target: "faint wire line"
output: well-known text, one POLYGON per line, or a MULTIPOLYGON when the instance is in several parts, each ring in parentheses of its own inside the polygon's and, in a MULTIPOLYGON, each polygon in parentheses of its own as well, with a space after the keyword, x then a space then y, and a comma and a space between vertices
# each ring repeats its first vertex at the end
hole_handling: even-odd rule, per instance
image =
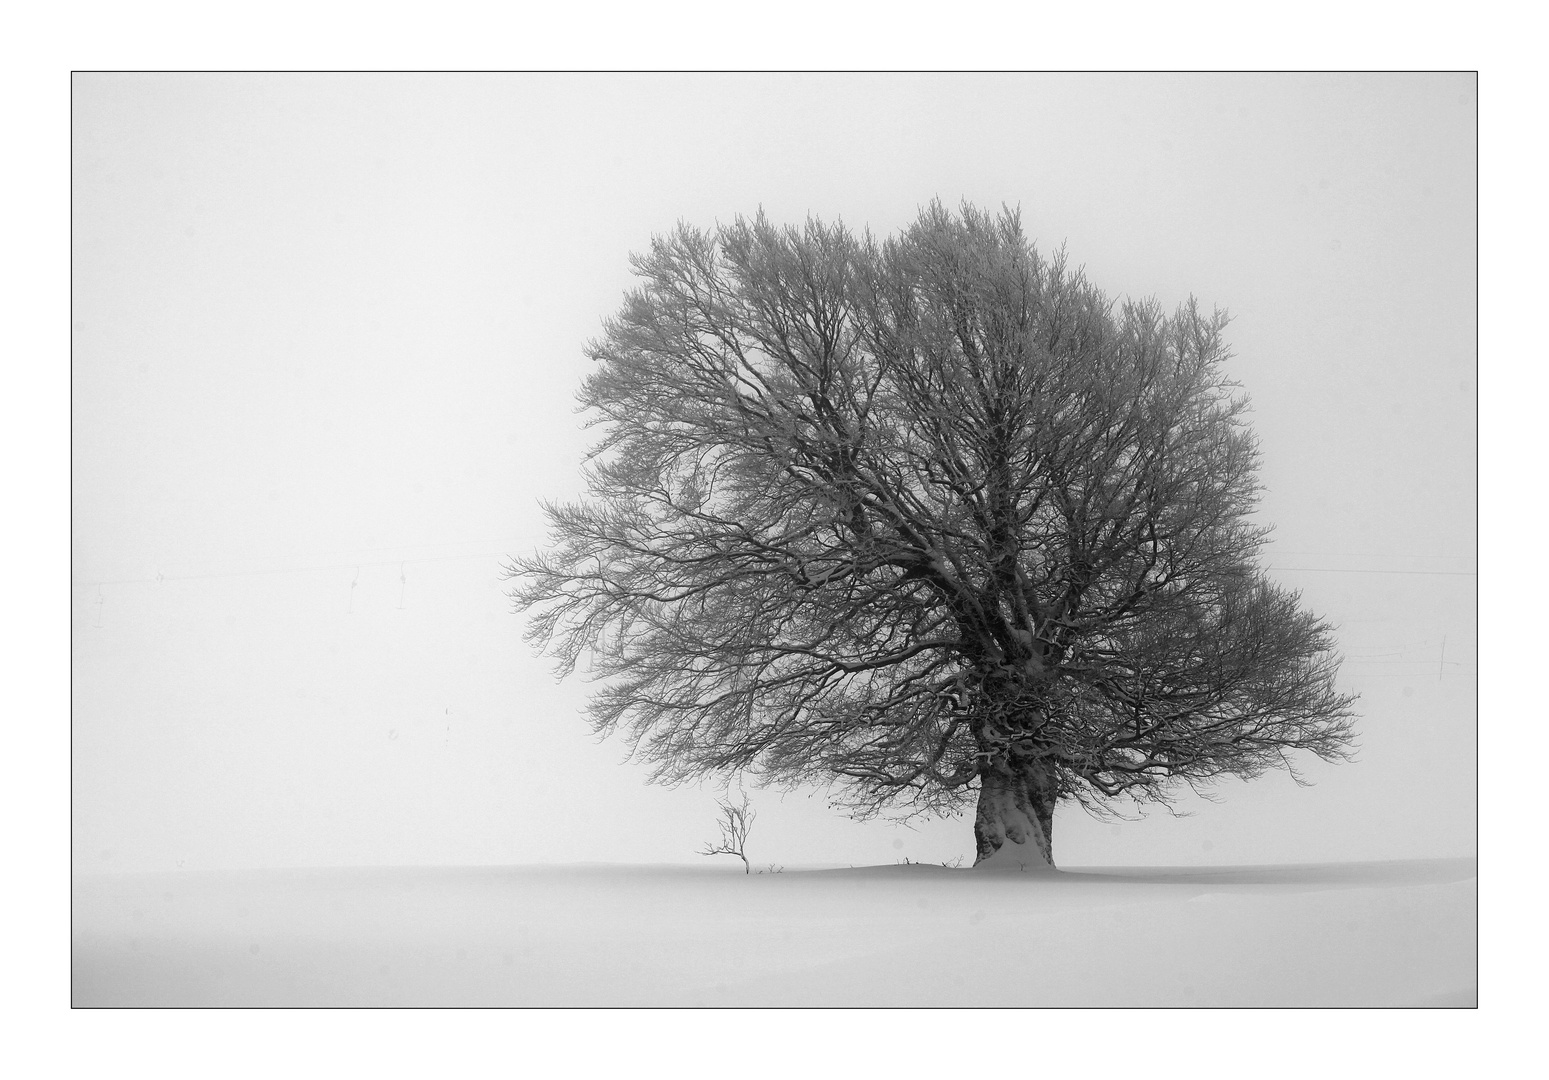
MULTIPOLYGON (((242 561, 293 561, 332 556, 352 556, 348 566, 373 566, 392 565, 406 561, 402 559, 385 560, 380 562, 364 562, 352 557, 375 552, 398 552, 511 542, 531 542, 531 536, 526 534, 512 534, 504 537, 412 545, 393 545, 351 549, 336 549, 291 556, 282 555, 254 556, 242 561)), ((272 572, 300 572, 324 569, 337 569, 339 565, 332 564, 319 566, 285 567, 203 574, 168 575, 160 579, 153 577, 80 582, 71 582, 76 585, 117 584, 152 582, 159 580, 190 580, 208 577, 243 576, 272 572)), ((411 557, 407 562, 443 561, 449 559, 485 557, 477 552, 464 555, 411 557)), ((217 563, 230 560, 217 558, 177 560, 182 564, 217 563)), ((506 557, 509 552, 499 552, 498 557, 506 557)))
POLYGON ((492 558, 509 558, 509 552, 495 552, 445 556, 424 557, 404 560, 398 559, 375 562, 353 562, 297 567, 279 567, 250 570, 184 575, 159 575, 151 577, 84 581, 72 581, 72 587, 86 588, 97 587, 104 585, 135 584, 257 576, 273 574, 318 572, 326 570, 405 565, 410 564, 492 558))
POLYGON ((1385 666, 1413 666, 1431 669, 1439 666, 1467 667, 1467 661, 1453 661, 1418 659, 1412 660, 1373 660, 1367 661, 1354 658, 1346 657, 1341 660, 1342 666, 1364 666, 1368 667, 1385 666))
MULTIPOLYGON (((1349 677, 1362 679, 1381 678, 1409 678, 1414 679, 1423 678, 1431 672, 1368 672, 1354 672, 1348 673, 1349 677)), ((1478 669, 1473 670, 1452 672, 1455 677, 1470 678, 1477 678, 1479 674, 1478 669)))
POLYGON ((1393 574, 1478 577, 1477 571, 1454 571, 1340 568, 1316 567, 1295 567, 1269 566, 1264 569, 1289 572, 1316 572, 1370 574, 1393 574))
MULTIPOLYGON (((456 555, 419 557, 405 560, 386 560, 374 562, 350 562, 305 566, 272 567, 259 569, 178 575, 158 575, 150 577, 72 581, 72 588, 99 588, 105 585, 135 584, 216 579, 290 573, 306 573, 331 570, 491 558, 509 558, 510 552, 485 552, 456 555)), ((1477 577, 1477 572, 1383 569, 1362 569, 1319 567, 1294 567, 1268 566, 1266 570, 1293 572, 1459 576, 1477 577)), ((373 550, 397 550, 391 548, 373 550)))
POLYGON ((1450 560, 1456 561, 1471 560, 1475 556, 1427 555, 1418 555, 1391 553, 1364 553, 1281 550, 1276 553, 1282 555, 1344 558, 1378 558, 1401 559, 1450 560))

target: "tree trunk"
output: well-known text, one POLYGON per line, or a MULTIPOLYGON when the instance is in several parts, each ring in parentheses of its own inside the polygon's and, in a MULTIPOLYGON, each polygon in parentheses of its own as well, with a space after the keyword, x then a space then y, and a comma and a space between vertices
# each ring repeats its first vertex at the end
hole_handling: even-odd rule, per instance
POLYGON ((981 786, 974 829, 977 848, 976 869, 1053 870, 1052 847, 1052 820, 1057 794, 1052 770, 1030 761, 1013 759, 994 761, 980 774, 981 786))

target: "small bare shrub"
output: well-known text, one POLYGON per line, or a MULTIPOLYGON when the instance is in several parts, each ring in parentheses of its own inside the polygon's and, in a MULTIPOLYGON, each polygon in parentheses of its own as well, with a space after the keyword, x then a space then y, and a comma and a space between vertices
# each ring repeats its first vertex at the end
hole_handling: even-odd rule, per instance
POLYGON ((724 854, 735 855, 744 862, 745 873, 751 874, 751 868, 745 853, 745 843, 756 813, 750 809, 748 801, 745 795, 740 805, 724 799, 718 802, 722 817, 720 824, 721 836, 719 843, 707 842, 700 854, 708 856, 724 854))

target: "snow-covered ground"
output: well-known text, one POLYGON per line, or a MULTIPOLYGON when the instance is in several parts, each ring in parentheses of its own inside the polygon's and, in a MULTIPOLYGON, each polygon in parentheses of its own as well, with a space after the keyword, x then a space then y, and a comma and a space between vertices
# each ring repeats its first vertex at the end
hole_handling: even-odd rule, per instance
POLYGON ((920 864, 745 874, 736 866, 573 866, 295 870, 83 876, 73 881, 72 1000, 75 1006, 1468 1006, 1476 1004, 1477 863, 1474 859, 1263 867, 1097 868, 1049 874, 992 874, 920 864))

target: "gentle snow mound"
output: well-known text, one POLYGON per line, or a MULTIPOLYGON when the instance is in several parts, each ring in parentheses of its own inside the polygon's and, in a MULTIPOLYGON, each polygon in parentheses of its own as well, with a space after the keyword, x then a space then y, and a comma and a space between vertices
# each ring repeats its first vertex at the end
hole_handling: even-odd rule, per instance
POLYGON ((973 868, 976 872, 1007 872, 1052 873, 1056 870, 1045 859, 1037 847, 1031 844, 1022 844, 1007 840, 987 859, 977 862, 973 868))

